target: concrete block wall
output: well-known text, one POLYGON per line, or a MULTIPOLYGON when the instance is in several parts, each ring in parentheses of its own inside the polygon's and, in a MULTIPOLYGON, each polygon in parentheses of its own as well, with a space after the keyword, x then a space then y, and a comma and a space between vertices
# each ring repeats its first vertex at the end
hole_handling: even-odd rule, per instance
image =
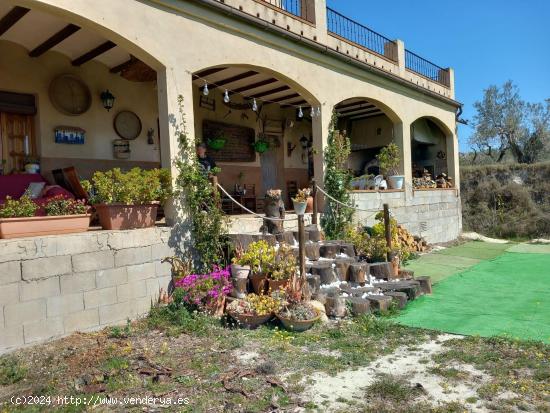
POLYGON ((124 323, 126 319, 136 318, 147 313, 152 303, 157 301, 160 287, 167 289, 171 276, 169 263, 161 263, 162 258, 174 255, 174 250, 168 244, 171 232, 170 226, 126 231, 96 231, 76 234, 4 240, 0 240, 0 353, 22 346, 69 334, 76 331, 88 331, 114 324, 124 323))
POLYGON ((384 203, 388 203, 391 212, 399 222, 413 234, 422 236, 430 243, 439 243, 451 241, 458 238, 462 230, 461 207, 460 194, 454 189, 442 190, 437 189, 433 190, 415 190, 410 193, 402 192, 354 192, 353 197, 358 207, 362 209, 370 209, 374 212, 359 212, 354 216, 357 221, 365 225, 371 225, 375 223, 374 216, 376 211, 381 210, 384 203))

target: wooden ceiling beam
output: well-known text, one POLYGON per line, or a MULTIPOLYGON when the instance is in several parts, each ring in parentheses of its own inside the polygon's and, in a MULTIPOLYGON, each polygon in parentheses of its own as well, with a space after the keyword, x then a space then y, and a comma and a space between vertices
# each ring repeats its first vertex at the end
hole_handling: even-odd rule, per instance
POLYGON ((355 102, 346 104, 339 104, 335 106, 335 108, 336 110, 343 109, 359 105, 364 104, 368 104, 369 102, 365 100, 360 100, 355 102))
POLYGON ((301 96, 297 93, 293 93, 293 94, 288 95, 273 99, 271 99, 271 102, 276 103, 299 97, 301 96))
POLYGON ((0 36, 6 32, 20 20, 24 16, 30 11, 30 9, 18 6, 11 9, 5 16, 0 19, 0 36))
POLYGON ((360 115, 374 113, 379 112, 383 113, 380 109, 376 108, 374 109, 364 110, 360 110, 344 115, 341 116, 349 118, 354 117, 360 115))
POLYGON ((137 59, 135 57, 131 56, 130 59, 116 66, 112 67, 109 71, 114 74, 118 73, 129 67, 137 61, 137 59))
POLYGON ((352 107, 344 110, 340 110, 336 109, 337 112, 341 115, 345 115, 349 113, 355 112, 359 110, 367 109, 376 108, 376 106, 371 104, 361 104, 356 107, 352 107))
POLYGON ((29 57, 38 57, 40 56, 66 39, 79 30, 81 30, 79 26, 73 24, 69 24, 53 35, 45 41, 30 52, 29 53, 29 57))
POLYGON ((72 66, 80 66, 89 61, 110 50, 117 45, 111 41, 107 41, 102 44, 84 54, 72 61, 72 66))
POLYGON ((245 86, 238 88, 233 90, 233 93, 240 93, 260 87, 268 85, 277 82, 278 80, 274 78, 271 78, 261 81, 245 86))
MULTIPOLYGON (((290 103, 280 106, 283 108, 285 108, 293 106, 307 104, 307 101, 305 100, 301 100, 299 101, 290 103)), ((301 108, 304 109, 304 108, 305 107, 301 108)))
POLYGON ((192 75, 195 80, 198 79, 203 78, 210 75, 214 74, 227 69, 227 67, 219 67, 217 68, 213 68, 205 70, 192 75))
MULTIPOLYGON (((222 86, 242 80, 256 75, 259 73, 255 71, 248 71, 219 81, 214 82, 216 83, 211 85, 209 84, 208 86, 209 90, 212 90, 222 86)), ((201 91, 202 89, 204 87, 201 87, 201 91)))
POLYGON ((288 90, 290 90, 290 86, 285 85, 283 86, 266 91, 254 94, 249 96, 249 98, 260 98, 274 94, 282 92, 288 90))
POLYGON ((354 121, 361 120, 374 117, 383 116, 387 116, 382 112, 375 112, 377 113, 368 114, 370 115, 361 116, 350 118, 350 121, 354 121))

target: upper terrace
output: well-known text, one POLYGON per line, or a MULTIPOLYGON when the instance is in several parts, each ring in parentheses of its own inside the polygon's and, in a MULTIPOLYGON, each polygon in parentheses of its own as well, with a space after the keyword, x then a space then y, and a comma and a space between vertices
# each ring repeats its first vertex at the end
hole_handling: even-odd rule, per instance
POLYGON ((424 89, 447 98, 454 99, 454 75, 452 69, 439 66, 405 48, 404 42, 400 40, 392 40, 326 6, 325 0, 203 0, 203 2, 215 4, 232 13, 237 13, 257 20, 276 30, 283 30, 298 36, 302 39, 313 42, 348 59, 367 65, 373 69, 424 89))

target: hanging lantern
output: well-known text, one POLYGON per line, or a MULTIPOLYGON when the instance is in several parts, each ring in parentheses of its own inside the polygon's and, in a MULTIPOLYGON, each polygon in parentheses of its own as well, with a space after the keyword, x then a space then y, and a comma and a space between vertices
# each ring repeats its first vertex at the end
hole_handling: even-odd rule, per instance
POLYGON ((115 98, 109 90, 108 89, 101 93, 100 98, 102 102, 103 107, 108 111, 110 111, 114 105, 115 98))

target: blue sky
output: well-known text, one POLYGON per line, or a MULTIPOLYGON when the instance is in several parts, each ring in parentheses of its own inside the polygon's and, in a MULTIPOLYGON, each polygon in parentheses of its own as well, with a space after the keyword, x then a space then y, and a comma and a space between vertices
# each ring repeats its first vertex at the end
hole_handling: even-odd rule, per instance
MULTIPOLYGON (((443 67, 454 67, 455 73, 456 99, 464 104, 464 118, 470 118, 474 115, 473 102, 481 99, 483 89, 492 84, 501 84, 510 78, 518 85, 523 99, 534 102, 541 102, 550 97, 550 0, 464 0, 460 1, 438 0, 401 0, 383 1, 361 0, 327 0, 328 6, 392 39, 399 38, 405 42, 405 47, 425 58, 443 67)), ((465 151, 472 128, 461 126, 459 132, 460 149, 465 151)))

